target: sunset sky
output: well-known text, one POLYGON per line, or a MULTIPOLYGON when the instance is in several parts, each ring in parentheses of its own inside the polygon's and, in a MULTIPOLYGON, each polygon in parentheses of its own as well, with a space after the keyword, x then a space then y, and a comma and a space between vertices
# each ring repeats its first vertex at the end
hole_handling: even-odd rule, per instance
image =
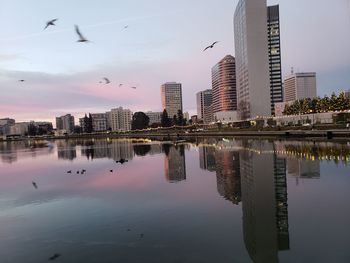
MULTIPOLYGON (((194 114, 196 107, 195 93, 211 87, 211 67, 228 54, 234 54, 233 14, 238 0, 178 0, 174 1, 154 0, 133 0, 121 1, 109 0, 89 1, 77 0, 73 1, 21 0, 0 0, 0 114, 0 118, 11 117, 17 121, 38 120, 46 120, 53 121, 55 116, 71 113, 77 118, 82 116, 86 112, 104 112, 112 108, 123 106, 134 111, 161 110, 160 85, 169 80, 183 83, 184 110, 194 114), (77 37, 74 31, 74 24, 78 24, 82 32, 92 43, 76 43, 77 37), (46 21, 59 17, 56 26, 43 31, 46 21), (221 41, 215 48, 204 53, 203 48, 215 41, 221 41), (98 84, 102 77, 107 77, 113 82, 109 85, 98 84), (24 84, 17 81, 25 78, 24 84), (137 90, 131 89, 130 86, 137 86, 137 90), (119 87, 119 83, 123 83, 124 87, 119 87)), ((289 74, 292 66, 297 71, 317 71, 318 96, 350 89, 350 0, 273 0, 267 4, 280 4, 283 75, 289 74)))

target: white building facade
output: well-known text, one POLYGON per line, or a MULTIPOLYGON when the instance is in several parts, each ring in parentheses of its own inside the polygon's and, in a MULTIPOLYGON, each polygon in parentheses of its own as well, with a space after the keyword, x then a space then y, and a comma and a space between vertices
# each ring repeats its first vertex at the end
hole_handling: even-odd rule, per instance
POLYGON ((237 106, 239 115, 239 119, 243 120, 251 118, 271 116, 270 83, 268 41, 267 18, 267 5, 266 0, 240 0, 237 6, 234 17, 235 41, 236 68, 237 90, 237 106))
POLYGON ((289 76, 284 79, 284 97, 285 95, 284 101, 288 102, 289 101, 293 101, 302 99, 306 98, 310 98, 312 99, 317 97, 316 77, 316 73, 312 72, 307 72, 309 73, 293 73, 289 76))
POLYGON ((130 109, 123 109, 122 107, 118 107, 120 108, 112 109, 110 115, 111 123, 111 127, 112 131, 119 132, 131 131, 132 116, 133 115, 130 109))

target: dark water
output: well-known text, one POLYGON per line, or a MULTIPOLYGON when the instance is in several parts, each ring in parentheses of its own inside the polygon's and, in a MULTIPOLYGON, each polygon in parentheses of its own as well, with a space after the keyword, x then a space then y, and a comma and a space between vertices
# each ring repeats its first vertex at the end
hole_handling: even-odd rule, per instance
POLYGON ((252 141, 204 139, 193 143, 174 146, 156 143, 109 140, 40 142, 30 144, 21 142, 0 144, 0 263, 34 263, 51 261, 60 262, 179 262, 350 262, 350 169, 349 165, 350 145, 333 143, 252 141), (114 162, 122 158, 129 161, 123 164, 114 162), (81 174, 83 168, 87 172, 81 174))

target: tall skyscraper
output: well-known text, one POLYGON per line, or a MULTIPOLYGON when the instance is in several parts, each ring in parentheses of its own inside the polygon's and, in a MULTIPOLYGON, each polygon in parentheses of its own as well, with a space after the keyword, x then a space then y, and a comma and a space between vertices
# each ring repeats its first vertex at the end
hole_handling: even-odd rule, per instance
POLYGON ((74 120, 74 116, 70 115, 72 114, 67 114, 67 115, 59 117, 56 117, 56 129, 59 130, 64 130, 68 133, 73 133, 74 131, 75 122, 74 120))
POLYGON ((204 124, 208 124, 212 122, 214 119, 214 117, 212 109, 212 90, 210 89, 207 90, 199 92, 196 94, 197 104, 197 114, 199 119, 203 120, 204 124))
POLYGON ((123 109, 122 107, 118 107, 120 108, 112 109, 110 115, 111 123, 111 127, 112 131, 127 131, 131 130, 132 112, 128 109, 123 109))
POLYGON ((293 73, 289 76, 284 79, 285 99, 286 102, 302 99, 307 98, 314 98, 317 96, 316 79, 316 73, 312 72, 308 73, 293 73))
POLYGON ((212 90, 213 96, 213 113, 235 111, 237 110, 237 103, 236 80, 236 68, 235 59, 232 55, 227 55, 212 68, 212 90))
POLYGON ((182 94, 182 84, 180 83, 173 82, 169 82, 164 84, 161 86, 161 95, 162 105, 163 111, 165 108, 168 114, 169 118, 173 118, 173 116, 177 114, 179 110, 183 111, 182 94))
POLYGON ((271 116, 271 106, 269 72, 268 38, 267 21, 267 9, 266 0, 240 0, 237 6, 234 17, 235 39, 236 68, 237 88, 237 105, 240 120, 262 116, 271 116))
POLYGON ((275 103, 283 102, 282 72, 281 61, 281 53, 280 30, 279 5, 274 6, 269 6, 267 14, 268 14, 267 20, 268 24, 268 40, 269 62, 270 78, 271 112, 274 116, 274 107, 275 103))

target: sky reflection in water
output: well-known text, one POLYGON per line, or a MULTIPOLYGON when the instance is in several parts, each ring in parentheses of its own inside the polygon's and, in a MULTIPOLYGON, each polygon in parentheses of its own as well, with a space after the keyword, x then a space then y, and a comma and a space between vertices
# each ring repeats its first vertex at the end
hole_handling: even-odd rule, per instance
POLYGON ((301 142, 282 142, 203 139, 193 143, 174 146, 155 143, 134 142, 127 140, 76 140, 31 144, 21 142, 0 144, 0 254, 1 262, 45 262, 56 253, 60 254, 57 262, 350 262, 350 230, 346 227, 350 219, 350 209, 348 203, 350 199, 350 170, 348 166, 350 151, 348 144, 301 142), (130 160, 123 164, 114 162, 122 158, 130 160), (36 182, 38 189, 33 188, 32 182, 36 182), (80 174, 82 169, 86 170, 86 174, 80 174))

